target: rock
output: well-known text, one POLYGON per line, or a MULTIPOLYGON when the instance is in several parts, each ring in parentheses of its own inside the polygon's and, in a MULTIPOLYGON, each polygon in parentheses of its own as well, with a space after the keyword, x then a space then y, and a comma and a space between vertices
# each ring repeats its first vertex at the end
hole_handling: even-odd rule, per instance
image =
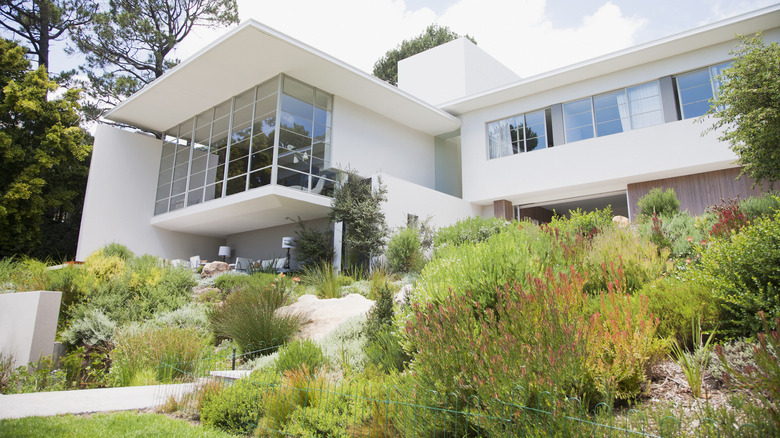
POLYGON ((618 215, 612 218, 613 223, 620 227, 625 228, 627 228, 630 224, 630 222, 628 218, 624 216, 618 215))
POLYGON ((399 306, 405 305, 409 295, 413 288, 411 284, 408 284, 404 286, 395 294, 394 299, 395 303, 399 306))
POLYGON ((211 277, 219 274, 225 272, 229 271, 229 265, 224 262, 217 261, 211 262, 206 264, 203 268, 201 274, 203 278, 211 277))

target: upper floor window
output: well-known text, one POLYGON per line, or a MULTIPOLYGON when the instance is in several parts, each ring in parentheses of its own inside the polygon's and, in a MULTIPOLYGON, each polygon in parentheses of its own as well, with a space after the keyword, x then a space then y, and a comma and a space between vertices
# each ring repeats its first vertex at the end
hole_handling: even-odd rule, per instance
POLYGON ((710 107, 710 100, 720 87, 720 82, 717 78, 723 69, 727 68, 731 65, 731 61, 724 63, 676 76, 676 83, 681 113, 683 119, 698 117, 706 113, 710 107))
POLYGON ((660 95, 660 87, 657 81, 643 84, 594 96, 563 104, 564 122, 567 142, 571 142, 604 136, 663 123, 663 110, 660 95))
POLYGON ((490 159, 502 157, 545 148, 552 146, 551 125, 551 119, 550 108, 514 116, 494 122, 488 123, 488 150, 490 159))

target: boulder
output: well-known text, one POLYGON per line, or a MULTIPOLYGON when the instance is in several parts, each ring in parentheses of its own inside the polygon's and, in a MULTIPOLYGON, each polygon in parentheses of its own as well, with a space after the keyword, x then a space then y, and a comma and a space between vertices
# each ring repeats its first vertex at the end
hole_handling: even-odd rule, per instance
POLYGON ((211 277, 227 271, 229 271, 229 266, 226 262, 217 261, 211 262, 206 264, 203 268, 201 274, 203 278, 211 277))
POLYGON ((613 223, 614 223, 618 226, 623 228, 627 228, 630 224, 630 222, 628 218, 624 216, 618 215, 612 218, 613 223))

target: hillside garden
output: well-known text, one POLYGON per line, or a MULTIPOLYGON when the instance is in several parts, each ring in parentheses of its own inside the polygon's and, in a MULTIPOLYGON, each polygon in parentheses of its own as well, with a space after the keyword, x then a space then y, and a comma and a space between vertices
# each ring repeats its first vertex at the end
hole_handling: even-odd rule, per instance
MULTIPOLYGON (((328 257, 314 258, 301 272, 284 275, 259 272, 207 278, 149 255, 136 256, 121 245, 112 244, 87 257, 83 265, 53 270, 33 259, 0 261, 0 289, 8 293, 27 290, 63 291, 58 336, 69 351, 56 368, 47 359, 33 367, 12 370, 6 357, 0 365, 0 389, 3 393, 153 384, 192 380, 213 370, 231 368, 235 348, 238 368, 252 370, 252 375, 231 385, 213 381, 193 394, 170 400, 163 411, 241 436, 548 436, 607 435, 613 427, 664 435, 717 432, 723 436, 777 436, 780 425, 780 336, 780 201, 773 195, 721 203, 697 218, 681 210, 673 191, 654 190, 640 201, 641 217, 627 228, 613 223, 610 209, 588 213, 576 211, 540 226, 524 221, 472 218, 436 231, 424 221, 391 233, 383 263, 368 272, 358 266, 334 276, 328 257), (368 316, 348 321, 317 342, 295 338, 307 316, 284 308, 307 292, 328 299, 356 292, 376 301, 368 316)), ((306 239, 328 242, 309 229, 306 239)))

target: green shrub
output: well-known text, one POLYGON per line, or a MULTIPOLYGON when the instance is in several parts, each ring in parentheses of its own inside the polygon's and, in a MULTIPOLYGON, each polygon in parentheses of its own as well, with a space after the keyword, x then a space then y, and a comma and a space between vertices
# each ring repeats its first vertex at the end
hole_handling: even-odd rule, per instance
POLYGON ((263 405, 262 401, 262 390, 269 385, 279 384, 279 374, 254 372, 250 377, 238 380, 232 385, 224 388, 220 391, 213 391, 202 400, 201 420, 204 425, 214 427, 234 434, 246 436, 252 433, 257 425, 263 405))
POLYGON ((377 334, 388 327, 392 326, 394 315, 394 293, 386 283, 378 289, 376 299, 374 305, 369 312, 364 330, 364 334, 369 341, 373 341, 377 334))
MULTIPOLYGON (((780 334, 769 325, 763 312, 758 313, 762 324, 763 332, 758 334, 758 344, 754 348, 754 359, 757 367, 740 370, 731 366, 720 346, 715 350, 728 375, 726 380, 736 388, 749 390, 758 395, 761 402, 774 423, 776 428, 780 430, 780 408, 776 403, 780 398, 780 334)), ((780 316, 772 322, 775 328, 780 327, 780 316)))
POLYGON ((45 290, 47 282, 46 269, 46 264, 31 258, 23 258, 19 261, 12 257, 8 258, 0 259, 0 293, 29 291, 40 290, 45 290))
POLYGON ((208 314, 211 327, 217 339, 228 338, 234 340, 243 353, 250 353, 262 348, 285 343, 297 332, 303 322, 303 318, 301 314, 289 311, 285 312, 276 312, 280 307, 289 304, 290 298, 289 286, 292 281, 280 276, 265 289, 243 288, 235 290, 227 298, 221 306, 212 308, 208 314))
POLYGON ((404 273, 411 272, 419 272, 422 268, 425 262, 425 257, 422 250, 420 237, 418 231, 415 227, 408 227, 401 230, 391 238, 388 244, 386 255, 388 264, 392 272, 404 273))
POLYGON ((411 360, 411 356, 406 353, 401 344, 401 339, 390 326, 386 326, 372 337, 366 344, 364 354, 368 363, 372 364, 378 369, 384 373, 399 372, 403 371, 407 363, 411 360))
POLYGON ((673 188, 665 189, 658 187, 652 189, 644 196, 637 201, 640 216, 648 219, 656 214, 661 217, 668 216, 672 216, 678 213, 680 204, 673 188))
POLYGON ((746 337, 756 334, 761 328, 758 312, 763 311, 772 318, 780 314, 780 211, 772 217, 759 218, 752 224, 746 226, 728 238, 714 240, 707 244, 700 257, 699 263, 692 268, 693 280, 701 283, 712 290, 719 305, 721 326, 720 332, 731 337, 746 337))
POLYGON ((51 357, 43 357, 38 361, 19 367, 14 370, 7 374, 7 380, 5 385, 0 387, 3 393, 8 394, 16 394, 38 392, 60 391, 66 389, 66 375, 64 371, 56 369, 51 357))
POLYGON ((436 257, 427 264, 410 296, 410 303, 441 303, 452 294, 462 296, 469 290, 473 299, 483 307, 491 307, 496 300, 496 288, 503 288, 504 284, 518 282, 526 286, 528 276, 535 277, 543 276, 549 266, 555 271, 568 271, 568 261, 565 257, 563 247, 558 245, 556 236, 552 233, 542 231, 539 227, 528 223, 514 223, 502 232, 476 244, 443 247, 438 252, 436 257))
POLYGON ((509 227, 510 223, 502 219, 492 218, 473 217, 461 220, 450 226, 439 229, 433 241, 434 248, 439 249, 449 246, 458 246, 467 243, 476 243, 484 241, 493 236, 500 233, 509 227))
POLYGON ((209 322, 207 314, 207 307, 198 303, 190 303, 174 310, 162 311, 155 314, 152 323, 158 326, 164 327, 195 328, 202 332, 209 332, 209 322))
POLYGON ((639 290, 644 284, 661 276, 667 269, 667 259, 668 252, 664 252, 659 256, 656 246, 633 230, 619 227, 612 227, 593 238, 591 247, 587 252, 584 258, 584 267, 588 279, 585 285, 585 292, 595 293, 606 291, 609 282, 618 283, 621 290, 632 292, 639 290))
POLYGON ((111 365, 110 352, 109 348, 99 345, 89 347, 81 346, 75 349, 72 349, 60 362, 62 369, 66 372, 66 376, 68 387, 78 389, 88 389, 99 388, 107 386, 109 369, 111 365))
POLYGON ((303 271, 302 276, 302 280, 303 284, 314 287, 317 296, 322 299, 341 298, 342 294, 341 288, 350 284, 353 281, 346 275, 338 276, 332 264, 323 264, 306 266, 303 271))
POLYGON ((752 221, 761 217, 772 216, 780 209, 780 192, 771 192, 760 196, 750 197, 739 202, 740 209, 744 214, 748 220, 752 221))
POLYGON ((668 276, 648 283, 637 293, 636 300, 640 296, 646 297, 649 304, 649 311, 659 319, 657 333, 662 338, 673 338, 681 345, 691 348, 693 347, 691 320, 700 316, 702 327, 706 330, 712 330, 717 324, 717 307, 714 302, 711 290, 707 287, 695 281, 688 279, 668 276))
POLYGON ((559 235, 580 235, 588 237, 592 237, 604 230, 613 227, 612 217, 613 218, 611 206, 608 206, 602 210, 597 209, 590 212, 586 212, 579 209, 568 211, 568 217, 555 215, 546 227, 559 235))
POLYGON ((98 308, 93 308, 81 318, 72 320, 69 326, 61 335, 63 341, 71 346, 81 346, 79 345, 110 347, 115 332, 117 327, 115 322, 110 319, 105 313, 98 308))
POLYGON ((327 362, 322 350, 318 345, 310 340, 306 339, 292 342, 285 345, 279 352, 275 365, 277 372, 283 373, 289 370, 297 370, 304 366, 311 372, 315 372, 324 366, 327 362))
POLYGON ((695 260, 697 253, 697 249, 701 242, 709 236, 709 232, 705 232, 697 225, 697 218, 690 215, 687 211, 683 211, 671 216, 661 218, 656 216, 650 221, 644 221, 638 224, 640 232, 643 236, 650 237, 660 233, 660 238, 651 239, 651 241, 660 247, 669 249, 671 256, 683 260, 688 259, 695 260))
POLYGON ((99 251, 106 257, 116 256, 125 261, 129 261, 133 259, 134 255, 126 246, 118 243, 111 243, 101 248, 99 251))
POLYGON ((234 290, 243 288, 258 289, 263 289, 274 281, 277 276, 275 273, 268 273, 258 272, 251 275, 235 274, 219 275, 214 281, 214 285, 225 293, 230 293, 234 290))
POLYGON ((323 231, 308 227, 299 216, 297 222, 298 229, 294 232, 296 236, 294 240, 296 258, 303 266, 312 265, 328 264, 332 263, 334 254, 333 245, 333 236, 331 231, 323 231))
POLYGON ((200 361, 209 349, 209 339, 195 328, 161 327, 134 324, 120 329, 115 336, 115 347, 111 352, 112 365, 110 373, 110 377, 114 386, 127 386, 138 381, 138 376, 144 373, 152 373, 156 381, 162 383, 193 379, 200 361))

